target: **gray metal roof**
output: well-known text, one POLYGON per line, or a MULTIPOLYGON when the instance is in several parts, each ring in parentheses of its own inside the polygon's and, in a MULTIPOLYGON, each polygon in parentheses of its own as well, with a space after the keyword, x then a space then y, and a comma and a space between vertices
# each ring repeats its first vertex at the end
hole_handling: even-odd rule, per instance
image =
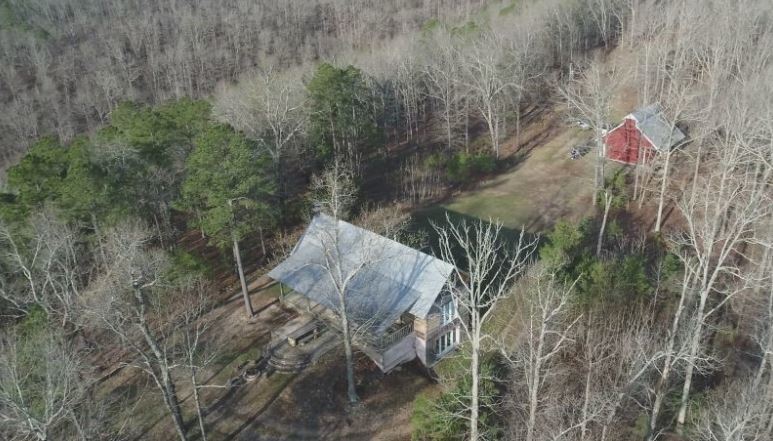
POLYGON ((682 141, 686 137, 683 132, 676 127, 669 124, 662 114, 660 107, 656 104, 652 104, 638 109, 628 116, 635 120, 640 131, 645 134, 658 150, 665 149, 669 149, 682 141))
POLYGON ((364 229, 326 215, 321 214, 314 217, 304 234, 289 257, 268 273, 270 277, 288 286, 295 291, 335 311, 339 309, 338 288, 344 280, 349 279, 345 291, 347 311, 356 322, 372 324, 374 333, 383 333, 400 315, 406 311, 418 317, 426 317, 436 298, 440 294, 453 270, 452 265, 436 258, 364 229))

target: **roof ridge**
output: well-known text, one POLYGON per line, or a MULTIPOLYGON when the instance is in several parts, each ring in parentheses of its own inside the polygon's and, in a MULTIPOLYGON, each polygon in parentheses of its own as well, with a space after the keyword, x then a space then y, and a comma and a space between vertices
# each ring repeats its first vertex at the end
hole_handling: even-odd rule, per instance
POLYGON ((324 213, 319 213, 316 217, 325 217, 331 220, 335 220, 340 223, 350 226, 371 235, 400 247, 411 252, 428 257, 434 261, 438 261, 451 267, 454 266, 435 256, 404 244, 398 241, 365 228, 359 226, 355 224, 336 218, 324 213))

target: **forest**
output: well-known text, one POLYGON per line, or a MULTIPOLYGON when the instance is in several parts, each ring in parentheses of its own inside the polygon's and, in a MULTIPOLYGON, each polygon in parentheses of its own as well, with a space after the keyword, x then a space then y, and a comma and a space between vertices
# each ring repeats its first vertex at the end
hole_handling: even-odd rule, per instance
MULTIPOLYGON (((0 438, 11 440, 270 439, 357 439, 581 441, 765 441, 773 439, 773 4, 765 0, 361 0, 215 1, 0 0, 0 438), (289 253, 315 212, 357 224, 454 264, 458 291, 452 292, 465 338, 453 355, 427 371, 411 367, 379 376, 361 358, 337 351, 304 373, 275 375, 250 384, 234 376, 271 341, 274 322, 285 315, 265 274, 289 253), (685 141, 645 162, 627 166, 606 159, 604 135, 636 108, 657 103, 669 127, 686 133, 685 141), (581 158, 567 157, 571 148, 582 150, 581 158)), ((345 326, 339 337, 348 349, 353 337, 345 326)))

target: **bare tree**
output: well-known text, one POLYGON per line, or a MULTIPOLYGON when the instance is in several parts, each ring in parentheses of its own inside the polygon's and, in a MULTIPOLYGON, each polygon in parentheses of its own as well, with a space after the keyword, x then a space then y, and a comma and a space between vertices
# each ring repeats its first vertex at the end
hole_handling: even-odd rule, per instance
POLYGON ((57 219, 55 213, 49 210, 44 210, 36 214, 30 223, 28 231, 22 231, 0 224, 0 242, 6 245, 1 255, 8 265, 9 273, 2 275, 4 281, 0 285, 0 297, 21 311, 31 304, 38 305, 51 315, 61 318, 63 324, 72 323, 78 310, 77 305, 84 270, 81 266, 78 244, 79 237, 75 229, 57 219))
POLYGON ((508 91, 515 116, 515 136, 516 146, 520 146, 521 122, 521 108, 530 91, 529 87, 540 77, 545 73, 545 56, 538 51, 539 38, 532 28, 524 26, 516 29, 513 34, 504 36, 505 55, 509 60, 505 63, 507 70, 503 73, 509 77, 510 87, 508 91))
POLYGON ((770 395, 770 385, 759 385, 755 387, 752 382, 737 380, 721 387, 710 395, 697 418, 694 431, 696 441, 761 441, 770 439, 770 431, 768 427, 769 415, 773 407, 770 395))
POLYGON ((743 246, 755 242, 755 227, 770 215, 770 204, 760 204, 773 172, 772 168, 755 160, 743 139, 729 134, 729 138, 715 146, 717 161, 692 186, 678 206, 687 224, 687 231, 672 236, 671 241, 676 248, 685 251, 683 262, 689 271, 694 274, 693 284, 698 296, 696 310, 696 326, 690 340, 690 351, 677 421, 677 429, 681 431, 685 423, 695 362, 703 341, 705 321, 723 307, 726 302, 746 286, 739 266, 743 261, 743 246))
POLYGON ((71 424, 73 416, 86 395, 87 381, 81 359, 72 347, 60 337, 45 329, 38 335, 15 335, 10 333, 0 336, 0 434, 5 433, 12 439, 35 439, 43 441, 57 438, 64 426, 71 424))
POLYGON ((449 155, 453 148, 455 138, 454 132, 460 120, 459 110, 460 104, 464 97, 464 91, 462 81, 462 74, 458 52, 454 45, 457 44, 452 37, 445 32, 435 32, 435 39, 431 40, 431 45, 427 49, 427 61, 423 66, 423 76, 428 85, 427 90, 429 97, 441 106, 441 118, 445 127, 446 145, 449 155))
POLYGON ((690 80, 693 74, 689 69, 690 58, 681 53, 682 51, 676 50, 674 54, 667 60, 661 68, 665 72, 661 75, 668 78, 667 86, 660 94, 659 102, 666 108, 670 117, 667 117, 669 134, 664 142, 662 154, 664 158, 662 162, 662 171, 656 220, 654 227, 655 233, 660 231, 663 219, 663 213, 668 186, 672 154, 682 145, 673 145, 672 135, 676 128, 676 124, 687 110, 691 100, 694 99, 691 88, 692 84, 690 80))
POLYGON ((104 274, 90 285, 85 308, 94 325, 103 328, 116 337, 118 343, 127 350, 133 359, 125 362, 125 366, 139 369, 151 378, 160 391, 179 438, 183 441, 188 439, 175 383, 171 373, 177 366, 176 348, 171 337, 173 329, 168 318, 170 302, 161 302, 165 282, 163 276, 167 263, 162 253, 146 249, 151 236, 140 224, 128 222, 117 226, 105 233, 104 247, 107 258, 104 274))
POLYGON ((658 345, 661 343, 656 331, 648 321, 647 315, 640 309, 635 309, 626 314, 622 313, 617 316, 609 317, 603 309, 599 308, 599 313, 593 316, 598 321, 591 335, 586 340, 586 359, 588 363, 588 373, 587 382, 591 382, 596 394, 601 398, 594 403, 601 411, 593 421, 601 430, 599 440, 604 441, 611 436, 614 440, 615 420, 626 400, 639 401, 649 387, 648 380, 657 362, 664 356, 658 345))
POLYGON ((647 441, 653 441, 657 436, 659 417, 666 396, 670 389, 673 373, 679 363, 684 361, 688 353, 687 345, 684 341, 685 334, 689 334, 689 326, 684 323, 688 321, 687 313, 688 303, 692 297, 692 284, 696 275, 686 266, 683 276, 678 304, 675 310, 661 350, 661 355, 662 362, 656 363, 655 367, 659 373, 652 395, 653 395, 646 437, 647 441))
POLYGON ((597 202, 598 194, 603 188, 605 176, 605 148, 603 138, 611 114, 611 102, 616 89, 617 75, 615 71, 606 71, 599 63, 594 63, 578 74, 577 78, 570 78, 568 83, 559 89, 566 102, 571 113, 575 113, 585 122, 590 125, 594 133, 594 138, 596 154, 594 172, 594 206, 597 202))
POLYGON ((502 224, 480 221, 470 224, 466 220, 456 223, 447 215, 445 225, 433 224, 433 228, 439 237, 440 256, 445 261, 452 264, 454 268, 454 276, 451 282, 451 292, 461 319, 461 327, 470 346, 470 363, 471 387, 468 408, 471 440, 478 440, 481 436, 479 432, 480 400, 479 394, 481 357, 484 350, 483 344, 487 338, 485 327, 496 308, 499 301, 509 295, 513 283, 523 272, 538 242, 538 237, 528 237, 522 228, 516 244, 510 247, 502 235, 502 224))
POLYGON ((210 306, 207 297, 209 291, 214 288, 203 280, 196 278, 183 281, 177 289, 179 294, 177 317, 177 327, 181 336, 181 348, 183 363, 188 373, 202 441, 207 441, 207 430, 202 405, 200 392, 206 385, 201 384, 199 377, 200 371, 212 363, 218 352, 211 350, 205 352, 204 335, 209 329, 211 324, 204 316, 210 306))
POLYGON ((510 101, 510 92, 513 86, 509 76, 512 69, 507 65, 508 60, 503 57, 502 50, 502 44, 499 37, 493 34, 487 34, 482 38, 476 40, 472 47, 466 48, 462 61, 465 70, 464 81, 469 90, 473 106, 486 123, 492 149, 496 157, 499 158, 502 133, 503 120, 510 101))
POLYGON ((321 258, 317 261, 308 264, 320 269, 332 288, 325 303, 334 312, 343 342, 346 362, 347 396, 350 404, 356 403, 359 399, 356 389, 354 374, 354 345, 358 340, 367 343, 368 334, 381 322, 388 313, 388 305, 383 304, 376 298, 369 298, 364 302, 363 288, 373 281, 373 267, 397 256, 390 252, 386 239, 364 230, 353 230, 346 228, 338 218, 329 217, 319 219, 326 225, 306 233, 306 240, 313 241, 321 253, 321 258))
POLYGON ((284 161, 292 142, 302 134, 305 122, 303 85, 301 81, 302 71, 297 69, 279 73, 276 69, 270 68, 247 77, 236 87, 221 92, 218 96, 213 110, 215 117, 229 123, 251 138, 259 141, 271 157, 277 186, 284 202, 284 161))
POLYGON ((315 205, 315 209, 327 213, 337 219, 345 219, 349 216, 357 197, 357 188, 351 172, 341 165, 339 161, 335 160, 330 168, 321 175, 312 178, 312 189, 315 193, 313 202, 315 205))
POLYGON ((421 113, 425 104, 423 95, 424 91, 419 63, 414 57, 409 56, 402 59, 397 67, 396 80, 397 93, 401 99, 405 121, 406 135, 407 140, 413 139, 419 135, 421 113))
MULTIPOLYGON (((521 332, 521 342, 506 344, 504 354, 513 366, 518 366, 526 391, 525 429, 521 435, 527 441, 534 441, 540 403, 546 399, 542 394, 553 360, 572 342, 571 329, 579 322, 581 315, 572 315, 570 297, 574 284, 567 286, 556 280, 554 276, 545 274, 542 270, 538 269, 528 275, 528 287, 518 298, 523 304, 523 316, 517 321, 511 321, 509 328, 502 334, 511 336, 514 332, 521 332), (524 328, 517 330, 512 328, 520 326, 524 328)), ((575 429, 580 429, 586 420, 582 421, 560 431, 562 434, 575 429)))
MULTIPOLYGON (((356 286, 366 286, 368 278, 372 276, 370 268, 396 256, 390 254, 386 246, 386 241, 378 235, 368 233, 363 230, 352 230, 350 235, 343 235, 341 217, 349 215, 355 199, 356 188, 350 175, 335 161, 333 167, 322 176, 314 179, 313 187, 316 191, 315 204, 319 210, 332 216, 319 221, 327 223, 322 227, 315 230, 313 234, 307 233, 308 239, 315 242, 322 255, 319 261, 310 264, 321 269, 332 287, 331 299, 327 302, 335 313, 343 340, 346 360, 347 395, 350 403, 356 403, 359 399, 355 388, 353 346, 357 337, 364 337, 382 317, 385 312, 376 298, 367 307, 352 297, 362 297, 356 286)), ((400 222, 384 222, 383 218, 376 223, 385 227, 384 234, 396 234, 399 229, 400 222)))

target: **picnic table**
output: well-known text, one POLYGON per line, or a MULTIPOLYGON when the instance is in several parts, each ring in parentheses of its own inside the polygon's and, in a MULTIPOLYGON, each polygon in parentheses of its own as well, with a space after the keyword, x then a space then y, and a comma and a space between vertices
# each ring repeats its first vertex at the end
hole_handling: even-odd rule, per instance
POLYGON ((323 327, 323 324, 315 320, 312 321, 290 333, 287 337, 288 345, 293 346, 302 345, 311 340, 316 339, 321 332, 323 327))

